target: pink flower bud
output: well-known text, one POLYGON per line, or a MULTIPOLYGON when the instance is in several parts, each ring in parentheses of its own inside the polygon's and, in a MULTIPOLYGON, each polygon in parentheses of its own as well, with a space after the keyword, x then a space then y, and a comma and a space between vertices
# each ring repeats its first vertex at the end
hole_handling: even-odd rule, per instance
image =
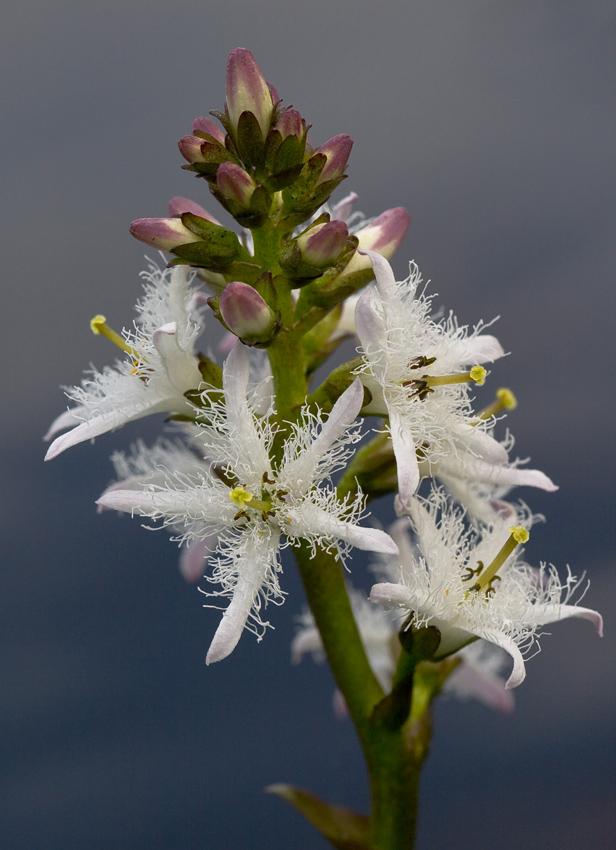
POLYGON ((194 134, 197 131, 206 133, 212 136, 223 145, 225 141, 225 134, 217 124, 211 119, 204 116, 196 118, 193 122, 192 129, 194 134))
POLYGON ((399 207, 385 211, 366 227, 356 232, 360 250, 371 250, 376 251, 388 259, 397 251, 403 240, 410 224, 410 216, 405 208, 399 207))
POLYGON ((218 188, 223 197, 238 204, 246 209, 250 209, 250 203, 252 195, 256 188, 256 182, 238 165, 231 162, 226 162, 219 166, 216 175, 216 180, 218 188))
POLYGON ((315 154, 323 154, 327 157, 327 161, 317 181, 316 186, 317 186, 327 181, 337 179, 343 175, 349 158, 353 143, 352 139, 347 134, 340 134, 329 140, 319 147, 315 154))
POLYGON ((348 237, 348 229, 344 222, 335 220, 324 224, 318 225, 297 237, 297 243, 301 252, 302 260, 318 268, 325 268, 334 263, 346 244, 348 237))
POLYGON ((168 201, 168 212, 169 216, 180 216, 183 212, 188 212, 205 219, 215 224, 220 224, 220 222, 202 207, 198 204, 189 199, 177 196, 168 201))
POLYGON ((178 218, 143 218, 131 222, 130 232, 136 239, 165 251, 171 251, 181 245, 201 241, 199 237, 186 228, 178 218))
POLYGON ((260 342, 266 342, 271 339, 276 328, 277 318, 275 314, 254 288, 243 282, 234 281, 227 284, 219 298, 218 308, 225 323, 232 332, 243 341, 249 344, 260 342))
POLYGON ((201 147, 203 144, 203 140, 193 135, 188 135, 181 138, 178 142, 178 147, 182 156, 190 163, 201 162, 206 161, 202 154, 201 147))
POLYGON ((283 140, 290 136, 294 135, 301 138, 305 130, 305 123, 298 111, 294 109, 287 109, 281 116, 274 128, 281 134, 283 140))
POLYGON ((237 128, 240 116, 245 111, 251 112, 256 118, 264 138, 268 134, 273 108, 272 95, 259 67, 250 51, 244 48, 239 48, 232 51, 228 58, 226 76, 226 103, 230 121, 233 128, 237 128))

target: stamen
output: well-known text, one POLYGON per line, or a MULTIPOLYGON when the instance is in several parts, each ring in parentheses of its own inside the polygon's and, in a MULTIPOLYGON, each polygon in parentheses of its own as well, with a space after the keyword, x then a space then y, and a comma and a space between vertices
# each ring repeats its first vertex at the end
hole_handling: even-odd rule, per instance
POLYGON ((485 408, 478 414, 478 418, 482 420, 487 420, 504 410, 509 410, 514 409, 517 405, 517 400, 512 391, 507 388, 499 388, 496 392, 496 400, 485 408))
POLYGON ((93 333, 97 335, 101 334, 107 338, 113 343, 127 353, 136 358, 138 357, 137 352, 132 347, 128 346, 123 337, 107 325, 105 316, 98 314, 90 321, 90 326, 93 333))
POLYGON ((482 573, 475 584, 470 590, 480 592, 487 588, 486 595, 495 590, 491 586, 493 579, 500 579, 496 574, 500 568, 518 545, 526 542, 529 538, 529 533, 523 526, 514 526, 509 528, 510 536, 494 559, 482 573))

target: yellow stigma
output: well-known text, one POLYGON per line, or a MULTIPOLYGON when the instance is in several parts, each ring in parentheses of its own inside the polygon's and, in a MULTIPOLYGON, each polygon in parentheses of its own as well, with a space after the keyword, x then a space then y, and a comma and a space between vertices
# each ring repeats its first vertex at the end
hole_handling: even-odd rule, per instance
POLYGON ((514 409, 517 405, 517 400, 512 391, 507 388, 499 388, 496 392, 496 400, 481 411, 478 415, 479 419, 486 420, 498 414, 503 410, 509 410, 514 409))
POLYGON ((480 386, 484 384, 487 373, 487 370, 481 366, 476 365, 471 369, 469 374, 471 379, 477 383, 480 386))
POLYGON ((514 526, 509 528, 509 531, 512 536, 517 544, 521 544, 527 542, 529 538, 529 533, 524 527, 520 526, 514 526))
POLYGON ((514 409, 517 405, 517 400, 514 394, 510 389, 506 388, 499 388, 496 393, 496 395, 499 400, 501 404, 503 409, 509 410, 514 409))
POLYGON ((101 334, 107 338, 124 351, 129 354, 136 357, 137 355, 134 349, 127 345, 123 337, 107 325, 105 316, 98 314, 90 322, 90 326, 93 333, 97 335, 101 334))
POLYGON ((245 486, 238 486, 229 491, 229 496, 231 500, 240 506, 247 504, 253 500, 253 495, 247 490, 245 486))

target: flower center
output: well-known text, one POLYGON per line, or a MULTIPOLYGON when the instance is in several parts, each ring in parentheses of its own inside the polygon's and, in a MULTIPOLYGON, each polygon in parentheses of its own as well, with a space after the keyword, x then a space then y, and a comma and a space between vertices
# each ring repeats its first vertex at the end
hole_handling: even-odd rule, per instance
MULTIPOLYGON (((248 490, 246 485, 238 485, 229 490, 229 498, 241 508, 234 517, 234 521, 242 518, 251 520, 255 515, 250 513, 248 509, 260 513, 263 520, 275 516, 274 503, 287 495, 287 491, 277 489, 273 495, 265 486, 261 488, 260 498, 248 490)), ((268 484, 272 485, 276 482, 270 480, 266 471, 263 475, 262 480, 263 485, 268 484)))
POLYGON ((501 579, 497 572, 518 545, 526 542, 529 538, 529 533, 523 526, 514 526, 509 528, 510 536, 490 564, 486 568, 481 560, 476 569, 466 568, 467 574, 462 577, 462 581, 470 581, 477 576, 476 581, 465 596, 467 599, 471 592, 480 593, 484 591, 487 598, 496 591, 492 585, 494 581, 501 579))

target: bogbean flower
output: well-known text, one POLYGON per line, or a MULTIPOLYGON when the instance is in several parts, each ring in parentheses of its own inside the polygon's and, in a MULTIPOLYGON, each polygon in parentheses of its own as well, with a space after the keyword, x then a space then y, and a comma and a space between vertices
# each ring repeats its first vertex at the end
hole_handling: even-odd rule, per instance
POLYGON ((596 611, 568 603, 580 583, 568 572, 565 580, 561 581, 555 567, 543 565, 537 570, 520 560, 519 544, 525 542, 532 519, 524 509, 518 510, 517 525, 510 525, 510 516, 478 530, 465 524, 464 512, 452 506, 442 489, 434 487, 430 499, 412 498, 410 504, 410 517, 417 536, 418 553, 401 541, 400 529, 392 533, 402 553, 399 583, 381 582, 372 587, 370 600, 391 608, 400 608, 415 626, 435 625, 441 632, 441 642, 434 659, 446 657, 477 638, 481 638, 502 648, 513 658, 513 669, 506 684, 507 689, 518 686, 525 678, 524 653, 534 645, 537 630, 544 625, 573 617, 589 619, 602 634, 602 618, 596 611))
POLYGON ((452 475, 502 485, 530 484, 549 490, 557 489, 543 473, 510 465, 506 447, 492 437, 493 423, 473 414, 469 383, 483 384, 487 372, 482 364, 491 363, 505 354, 495 336, 483 333, 481 323, 469 333, 468 327, 460 327, 453 316, 437 321, 430 316, 431 298, 419 291, 421 278, 416 266, 411 264, 409 279, 396 283, 391 267, 379 253, 370 250, 368 254, 374 268, 377 286, 361 294, 356 307, 356 330, 362 347, 364 362, 358 372, 373 395, 373 402, 364 411, 386 416, 397 465, 399 491, 397 507, 399 513, 407 512, 422 475, 434 475, 441 466, 452 475))
POLYGON ((123 350, 126 356, 112 367, 92 371, 79 387, 68 388, 65 393, 75 405, 55 419, 46 436, 48 440, 67 428, 71 430, 55 439, 47 451, 46 460, 51 459, 70 447, 120 427, 128 422, 156 413, 178 414, 194 412, 184 396, 185 391, 198 388, 202 381, 194 345, 203 328, 203 309, 207 300, 190 287, 192 276, 183 266, 163 271, 153 264, 142 275, 145 280, 145 296, 137 305, 138 316, 131 331, 125 331, 120 335, 109 328, 101 315, 91 321, 94 332, 106 336, 123 350))
POLYGON ((303 539, 344 556, 350 545, 373 551, 394 553, 398 550, 389 536, 381 530, 359 526, 364 501, 361 494, 353 500, 339 501, 328 477, 347 462, 351 445, 360 439, 359 426, 354 423, 363 401, 363 387, 357 379, 339 399, 326 421, 305 409, 286 440, 280 464, 274 464, 269 457, 275 435, 269 417, 257 417, 247 397, 250 365, 248 350, 238 342, 227 357, 223 370, 224 402, 204 394, 206 423, 200 425, 196 439, 204 456, 215 459, 216 467, 178 474, 167 470, 164 484, 154 479, 137 490, 117 486, 105 492, 98 501, 101 506, 155 519, 177 531, 176 540, 194 546, 216 535, 216 552, 209 561, 213 569, 207 580, 221 586, 208 596, 231 598, 207 654, 207 664, 223 659, 234 649, 245 626, 261 637, 266 624, 261 618, 261 607, 269 600, 279 605, 285 597, 279 586, 281 536, 286 536, 286 545, 303 539))

